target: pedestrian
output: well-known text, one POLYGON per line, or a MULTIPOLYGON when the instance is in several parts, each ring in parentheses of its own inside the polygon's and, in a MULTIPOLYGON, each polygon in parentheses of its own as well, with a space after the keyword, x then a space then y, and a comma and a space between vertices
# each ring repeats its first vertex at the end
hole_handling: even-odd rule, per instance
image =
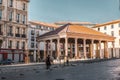
POLYGON ((47 70, 50 69, 51 63, 50 59, 50 55, 48 55, 46 59, 46 68, 47 70))
POLYGON ((66 63, 68 67, 69 65, 69 57, 67 55, 67 60, 66 63))

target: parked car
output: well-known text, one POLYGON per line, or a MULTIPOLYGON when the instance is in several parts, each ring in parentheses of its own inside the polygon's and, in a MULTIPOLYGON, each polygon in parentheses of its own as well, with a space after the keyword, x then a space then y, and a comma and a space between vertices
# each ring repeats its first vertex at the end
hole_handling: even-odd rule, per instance
POLYGON ((1 66, 2 65, 7 65, 15 63, 14 62, 14 61, 10 59, 8 59, 0 61, 1 66))

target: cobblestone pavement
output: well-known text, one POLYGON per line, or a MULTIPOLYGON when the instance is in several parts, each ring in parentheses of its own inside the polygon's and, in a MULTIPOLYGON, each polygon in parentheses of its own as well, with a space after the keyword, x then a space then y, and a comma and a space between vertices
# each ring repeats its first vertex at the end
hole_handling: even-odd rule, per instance
POLYGON ((29 66, 11 67, 0 67, 0 80, 120 80, 120 59, 116 59, 118 60, 113 60, 100 62, 92 63, 84 63, 86 64, 81 63, 77 64, 75 63, 71 65, 67 66, 63 66, 55 65, 52 66, 52 70, 47 70, 45 69, 45 65, 40 64, 40 65, 29 66))

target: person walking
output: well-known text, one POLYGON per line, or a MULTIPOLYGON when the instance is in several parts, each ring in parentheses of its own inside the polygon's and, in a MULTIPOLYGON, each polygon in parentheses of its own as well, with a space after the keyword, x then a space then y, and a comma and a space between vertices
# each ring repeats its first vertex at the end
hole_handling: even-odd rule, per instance
POLYGON ((50 55, 48 55, 46 59, 46 68, 47 70, 50 69, 51 64, 50 55))

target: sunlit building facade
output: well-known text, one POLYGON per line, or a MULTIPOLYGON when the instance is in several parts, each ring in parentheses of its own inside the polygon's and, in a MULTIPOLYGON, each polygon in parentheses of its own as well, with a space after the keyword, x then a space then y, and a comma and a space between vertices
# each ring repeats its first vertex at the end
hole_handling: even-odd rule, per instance
POLYGON ((28 6, 29 0, 0 0, 0 37, 1 45, 0 56, 0 60, 9 59, 11 59, 15 61, 16 62, 24 61, 24 59, 27 53, 27 37, 26 33, 27 35, 28 19, 28 6))

